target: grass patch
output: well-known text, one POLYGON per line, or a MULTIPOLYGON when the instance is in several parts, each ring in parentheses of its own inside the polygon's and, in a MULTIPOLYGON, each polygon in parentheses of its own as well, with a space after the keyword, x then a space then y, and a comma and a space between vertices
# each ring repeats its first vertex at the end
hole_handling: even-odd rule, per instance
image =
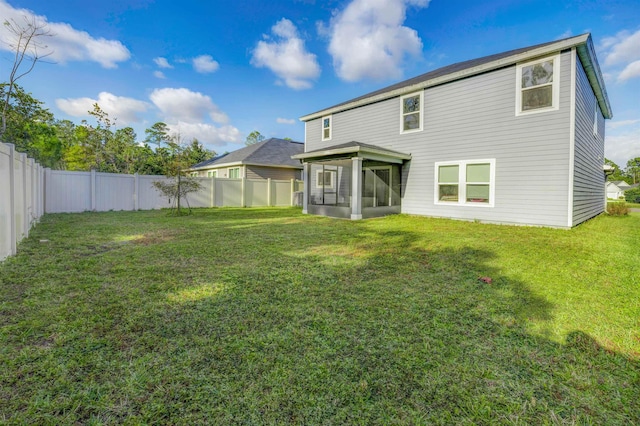
POLYGON ((12 424, 116 424, 127 423, 204 424, 341 424, 562 423, 627 424, 640 422, 640 258, 640 215, 596 218, 572 230, 501 226, 400 215, 355 222, 301 215, 297 209, 201 209, 186 217, 169 217, 163 212, 120 212, 47 215, 20 246, 19 254, 0 265, 0 421, 12 424))

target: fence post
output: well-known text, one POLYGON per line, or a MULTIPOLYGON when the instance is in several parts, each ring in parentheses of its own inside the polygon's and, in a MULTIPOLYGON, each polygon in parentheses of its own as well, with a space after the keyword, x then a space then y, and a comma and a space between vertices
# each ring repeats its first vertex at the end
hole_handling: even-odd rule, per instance
POLYGON ((267 206, 270 207, 272 206, 272 180, 273 179, 269 178, 267 180, 267 206))
POLYGON ((210 207, 215 207, 215 191, 216 181, 216 177, 212 176, 211 177, 211 181, 210 200, 210 207))
POLYGON ((91 174, 90 178, 91 180, 90 184, 91 202, 91 211, 96 211, 96 173, 95 169, 91 168, 91 174))
POLYGON ((28 212, 28 200, 27 175, 28 159, 26 153, 21 153, 22 169, 22 181, 23 203, 22 209, 23 213, 23 234, 24 238, 28 237, 30 225, 30 220, 28 212))
POLYGON ((291 179, 290 192, 290 205, 293 207, 295 204, 294 196, 295 190, 295 178, 293 178, 291 179))
POLYGON ((44 180, 44 208, 43 212, 47 212, 51 208, 47 204, 50 197, 50 196, 49 192, 52 184, 52 171, 49 167, 45 169, 44 180))
POLYGON ((246 207, 245 193, 246 185, 246 178, 243 177, 241 181, 241 207, 246 207))
POLYGON ((139 209, 139 176, 137 172, 135 172, 133 178, 134 176, 134 201, 133 199, 134 205, 134 211, 138 211, 139 209))
POLYGON ((15 176, 15 146, 12 144, 6 144, 9 148, 9 185, 10 199, 9 203, 10 207, 9 210, 9 223, 10 233, 9 238, 10 242, 9 253, 11 255, 15 255, 17 251, 16 223, 15 216, 15 176))

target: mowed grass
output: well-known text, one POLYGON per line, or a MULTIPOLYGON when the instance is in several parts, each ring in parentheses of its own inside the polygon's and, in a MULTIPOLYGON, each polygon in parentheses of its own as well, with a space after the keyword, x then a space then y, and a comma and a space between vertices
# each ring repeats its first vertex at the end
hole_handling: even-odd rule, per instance
POLYGON ((301 215, 297 209, 197 209, 192 216, 175 218, 162 211, 47 215, 20 246, 19 255, 0 264, 0 422, 7 424, 597 424, 640 424, 640 215, 596 218, 572 230, 502 226, 400 215, 356 222, 301 215))

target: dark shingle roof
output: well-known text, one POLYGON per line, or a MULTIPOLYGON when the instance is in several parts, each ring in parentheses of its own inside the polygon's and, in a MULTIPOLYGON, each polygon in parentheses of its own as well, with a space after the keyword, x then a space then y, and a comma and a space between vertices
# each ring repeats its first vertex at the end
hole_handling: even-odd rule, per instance
POLYGON ((192 166, 191 169, 212 168, 221 165, 232 163, 273 166, 290 167, 301 168, 300 162, 296 160, 292 160, 290 156, 304 152, 304 144, 299 142, 275 138, 269 139, 205 161, 192 166))
MULTIPOLYGON (((592 43, 589 34, 582 35, 571 37, 499 53, 471 60, 451 64, 366 94, 304 116, 300 119, 306 121, 321 114, 334 112, 353 107, 360 106, 365 103, 378 101, 384 99, 386 94, 390 94, 395 91, 418 85, 427 85, 429 81, 440 78, 446 80, 446 76, 452 76, 460 73, 467 76, 474 73, 474 69, 478 68, 479 72, 486 72, 489 70, 483 70, 483 66, 495 65, 497 67, 504 67, 513 65, 510 59, 515 58, 519 55, 525 55, 529 52, 540 54, 545 47, 562 49, 585 45, 591 47, 587 49, 577 49, 581 59, 586 54, 590 60, 596 61, 596 79, 601 79, 600 71, 595 57, 595 52, 591 52, 592 43)), ((600 88, 604 93, 598 98, 602 109, 606 112, 605 117, 610 119, 610 108, 604 85, 600 88)), ((601 87, 602 81, 595 82, 601 87)), ((590 76, 590 82, 595 85, 590 76)))

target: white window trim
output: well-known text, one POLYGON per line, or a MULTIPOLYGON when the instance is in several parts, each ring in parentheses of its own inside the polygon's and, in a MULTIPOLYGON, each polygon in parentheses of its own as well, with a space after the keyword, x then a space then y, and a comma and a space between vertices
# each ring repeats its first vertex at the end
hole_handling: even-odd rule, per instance
POLYGON ((316 180, 315 185, 317 189, 325 188, 326 189, 334 189, 335 187, 335 176, 337 172, 338 171, 332 170, 327 170, 320 169, 316 170, 316 180), (322 174, 323 173, 327 173, 331 176, 331 180, 330 185, 324 185, 324 179, 320 180, 320 174, 322 174))
POLYGON ((496 160, 495 159, 485 159, 437 162, 435 163, 434 176, 434 204, 438 205, 455 206, 463 206, 489 208, 493 208, 495 204, 495 168, 496 160), (488 164, 490 165, 489 198, 489 203, 466 202, 466 185, 471 182, 466 182, 466 167, 470 164, 488 164), (454 165, 459 166, 458 187, 458 202, 448 201, 439 201, 439 166, 452 166, 454 165))
POLYGON ((207 170, 207 177, 213 177, 217 178, 218 176, 218 171, 216 170, 207 170))
MULTIPOLYGON (((409 94, 404 95, 400 97, 400 134, 405 134, 419 132, 423 130, 423 126, 424 102, 424 90, 423 90, 409 94), (419 119, 419 128, 416 129, 404 130, 404 99, 410 97, 414 97, 418 95, 420 100, 419 119)), ((413 114, 412 112, 407 114, 413 114)))
POLYGON ((332 115, 330 115, 322 117, 321 122, 321 140, 324 141, 331 140, 332 138, 332 130, 333 124, 332 119, 332 115), (328 138, 325 138, 324 133, 325 128, 324 127, 324 121, 325 119, 329 119, 329 125, 328 130, 329 128, 329 134, 328 138))
POLYGON ((227 173, 228 173, 227 175, 230 179, 231 170, 237 169, 239 170, 238 174, 238 178, 243 178, 242 167, 237 166, 239 167, 229 167, 227 173))
POLYGON ((516 91, 515 114, 516 116, 520 116, 547 112, 557 110, 559 109, 560 77, 560 63, 561 57, 559 53, 555 55, 539 58, 535 60, 524 63, 517 64, 516 69, 516 91), (552 94, 552 107, 539 108, 525 111, 522 111, 522 69, 525 67, 550 60, 553 60, 553 71, 552 94))

